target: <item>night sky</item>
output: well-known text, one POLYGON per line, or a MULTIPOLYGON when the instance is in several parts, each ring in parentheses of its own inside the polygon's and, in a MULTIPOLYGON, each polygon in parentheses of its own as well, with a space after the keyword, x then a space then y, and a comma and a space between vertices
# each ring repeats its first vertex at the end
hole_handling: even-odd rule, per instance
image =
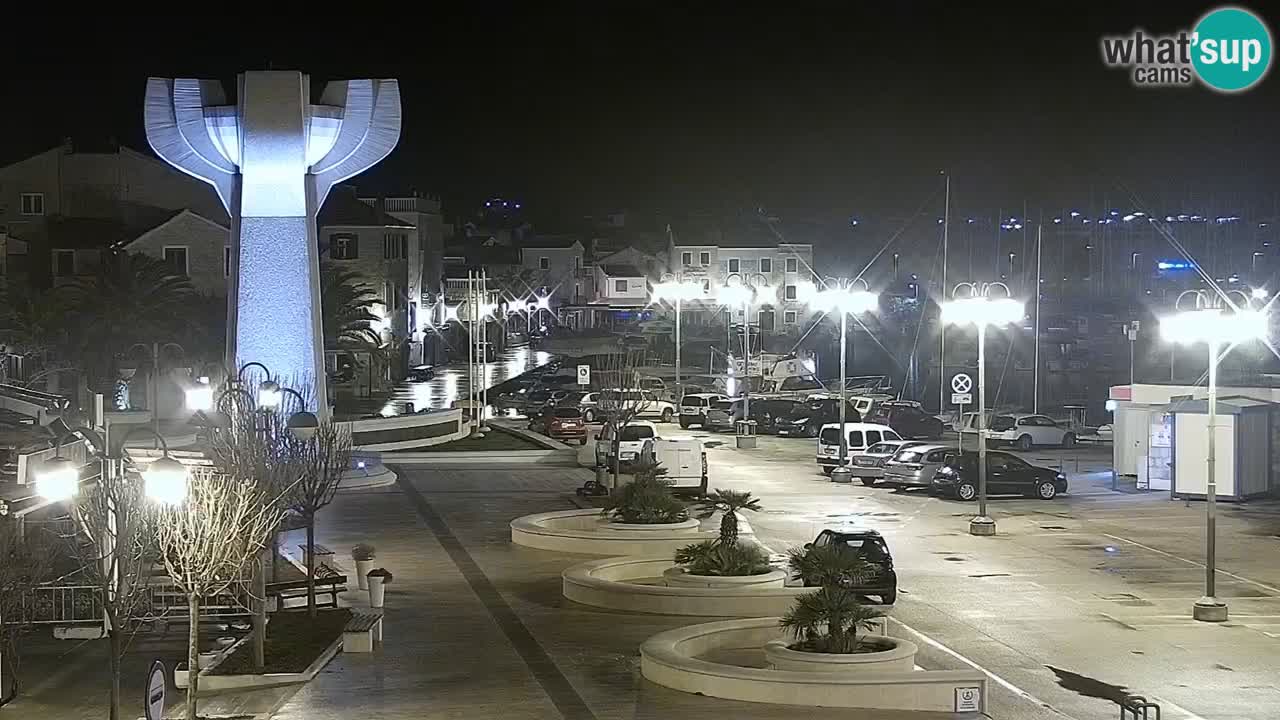
MULTIPOLYGON (((392 193, 410 188, 442 194, 456 213, 491 193, 520 198, 547 222, 598 209, 763 206, 883 213, 910 212, 939 187, 938 170, 951 170, 957 207, 988 210, 1027 203, 1032 207, 1180 195, 1276 207, 1280 139, 1280 79, 1274 70, 1257 88, 1237 96, 1218 95, 1200 87, 1160 90, 1132 88, 1125 71, 1104 69, 1098 44, 1100 34, 1187 29, 1211 4, 1157 3, 1025 3, 1015 6, 866 2, 856 14, 840 5, 701 4, 695 9, 642 4, 484 4, 482 13, 462 16, 435 4, 418 4, 415 14, 378 8, 340 20, 339 31, 318 24, 293 31, 234 31, 246 19, 232 16, 207 22, 190 47, 179 47, 154 20, 71 31, 51 20, 8 35, 3 48, 7 129, 0 161, 9 162, 56 144, 68 134, 86 142, 110 137, 145 150, 141 121, 143 87, 147 75, 232 78, 243 69, 302 69, 316 81, 336 77, 396 77, 401 83, 406 118, 400 146, 359 184, 392 193)), ((1273 11, 1267 18, 1274 35, 1280 19, 1273 11)))

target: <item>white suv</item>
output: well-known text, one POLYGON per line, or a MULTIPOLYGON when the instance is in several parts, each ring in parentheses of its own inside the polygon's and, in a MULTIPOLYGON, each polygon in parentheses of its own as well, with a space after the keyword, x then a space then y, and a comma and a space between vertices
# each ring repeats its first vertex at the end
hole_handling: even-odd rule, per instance
POLYGON ((679 410, 679 421, 682 428, 686 429, 695 424, 705 427, 708 410, 717 402, 726 399, 723 395, 715 393, 691 393, 684 396, 681 400, 679 410))
POLYGON ((584 420, 589 423, 605 420, 604 414, 600 406, 602 394, 622 394, 622 404, 626 407, 639 407, 640 411, 635 416, 636 418, 657 420, 661 422, 671 422, 677 414, 676 406, 669 401, 661 399, 654 391, 635 389, 625 391, 614 389, 586 393, 576 403, 583 411, 584 420))

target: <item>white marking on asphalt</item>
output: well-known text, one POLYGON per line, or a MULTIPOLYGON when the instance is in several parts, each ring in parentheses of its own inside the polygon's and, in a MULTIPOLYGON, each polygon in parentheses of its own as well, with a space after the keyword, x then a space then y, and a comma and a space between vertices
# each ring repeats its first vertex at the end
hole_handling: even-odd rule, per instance
POLYGON ((892 617, 886 618, 914 635, 926 644, 948 655, 982 673, 1001 686, 1018 696, 1032 703, 1052 711, 1069 720, 1080 720, 1065 713, 1017 686, 1011 682, 978 664, 940 642, 892 617))
MULTIPOLYGON (((1128 543, 1163 556, 1171 558, 1202 569, 1207 568, 1204 564, 1163 551, 1124 537, 1102 533, 1103 536, 1128 543)), ((1216 569, 1216 572, 1239 581, 1244 582, 1280 595, 1280 588, 1275 587, 1225 570, 1216 569)))

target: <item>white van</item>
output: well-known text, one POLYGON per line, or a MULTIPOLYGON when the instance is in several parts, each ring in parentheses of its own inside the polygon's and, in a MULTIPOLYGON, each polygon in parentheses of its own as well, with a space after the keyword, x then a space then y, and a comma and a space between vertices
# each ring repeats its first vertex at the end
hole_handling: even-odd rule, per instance
MULTIPOLYGON (((851 465, 853 455, 864 451, 872 445, 885 441, 902 439, 891 427, 882 424, 857 422, 859 423, 844 423, 847 435, 846 459, 845 464, 851 465)), ((830 474, 834 468, 840 464, 839 453, 840 436, 839 431, 840 423, 829 423, 822 426, 818 438, 816 460, 825 474, 830 474)))
POLYGON ((671 484, 673 493, 705 495, 708 488, 708 466, 705 448, 700 440, 682 437, 670 439, 655 438, 646 444, 645 451, 652 453, 655 460, 666 472, 660 477, 671 484))

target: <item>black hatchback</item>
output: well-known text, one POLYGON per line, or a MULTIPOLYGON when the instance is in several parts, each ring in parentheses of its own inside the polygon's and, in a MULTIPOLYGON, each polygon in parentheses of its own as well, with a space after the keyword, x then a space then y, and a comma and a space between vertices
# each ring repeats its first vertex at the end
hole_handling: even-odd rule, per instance
MULTIPOLYGON (((1010 453, 993 451, 987 453, 987 492, 992 495, 1014 494, 1046 500, 1052 500, 1067 489, 1066 476, 1055 469, 1035 466, 1010 453)), ((944 494, 965 501, 972 501, 978 497, 978 451, 964 451, 948 455, 942 466, 937 470, 931 484, 931 490, 936 494, 944 494)))
MULTIPOLYGON (((839 423, 839 398, 818 398, 794 405, 787 416, 777 418, 774 422, 776 434, 783 436, 816 438, 824 424, 839 423)), ((850 401, 846 406, 845 423, 861 422, 861 415, 850 401)))
POLYGON ((825 529, 812 542, 805 545, 805 549, 834 545, 845 551, 856 554, 875 568, 876 572, 848 588, 861 595, 870 595, 879 597, 882 604, 891 605, 896 602, 897 578, 894 568, 892 556, 885 541, 879 532, 874 530, 859 530, 841 531, 825 529))

